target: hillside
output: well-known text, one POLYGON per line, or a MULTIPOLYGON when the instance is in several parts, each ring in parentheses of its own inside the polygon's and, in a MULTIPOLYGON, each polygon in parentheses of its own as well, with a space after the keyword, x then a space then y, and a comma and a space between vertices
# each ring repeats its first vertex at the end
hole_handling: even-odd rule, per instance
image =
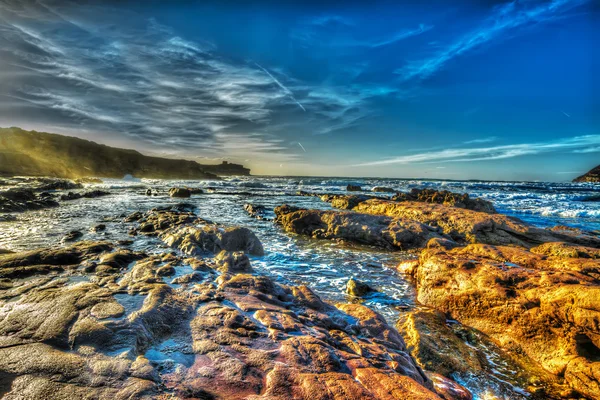
POLYGON ((67 178, 96 177, 121 178, 127 174, 137 177, 171 179, 207 179, 214 178, 218 175, 249 175, 251 171, 241 165, 224 162, 218 165, 205 165, 192 161, 146 156, 134 150, 116 148, 77 138, 55 134, 23 130, 12 126, 12 128, 0 128, 0 175, 5 176, 23 175, 34 176, 49 176, 67 178))
POLYGON ((597 166, 585 174, 574 179, 573 182, 600 182, 600 166, 597 166))

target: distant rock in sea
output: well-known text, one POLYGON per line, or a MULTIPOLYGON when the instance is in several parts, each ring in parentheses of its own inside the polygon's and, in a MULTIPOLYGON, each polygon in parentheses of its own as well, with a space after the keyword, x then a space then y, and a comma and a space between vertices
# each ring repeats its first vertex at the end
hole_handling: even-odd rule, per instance
POLYGON ((12 128, 0 128, 0 176, 47 176, 73 179, 91 177, 122 178, 127 175, 139 178, 170 179, 214 179, 222 175, 250 175, 250 170, 241 165, 225 162, 218 165, 203 165, 194 161, 146 156, 134 150, 116 148, 77 138, 55 134, 23 130, 12 126, 12 128))
POLYGON ((592 182, 596 183, 600 182, 600 165, 591 170, 585 174, 574 179, 573 182, 592 182))

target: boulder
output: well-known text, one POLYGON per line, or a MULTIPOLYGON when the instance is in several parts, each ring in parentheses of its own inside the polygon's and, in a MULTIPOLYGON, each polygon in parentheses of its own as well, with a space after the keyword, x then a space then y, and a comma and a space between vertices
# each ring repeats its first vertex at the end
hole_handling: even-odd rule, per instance
POLYGON ((500 214, 483 213, 467 209, 428 203, 411 201, 401 202, 374 199, 359 203, 353 210, 362 213, 406 219, 441 228, 442 232, 455 241, 463 243, 480 243, 498 245, 515 245, 530 248, 548 242, 555 242, 559 241, 591 247, 600 247, 600 238, 593 234, 565 232, 534 227, 518 219, 500 214))
POLYGON ((184 198, 191 197, 192 192, 189 189, 185 188, 171 188, 169 191, 169 196, 172 197, 184 198))
POLYGON ((349 184, 346 189, 348 191, 362 191, 362 190, 361 186, 357 185, 349 184))
POLYGON ((395 193, 398 191, 394 189, 389 187, 376 186, 371 189, 372 192, 391 193, 395 193))
POLYGON ((423 250, 413 274, 417 284, 417 298, 420 303, 434 308, 461 322, 486 334, 515 356, 521 356, 532 365, 539 364, 558 381, 562 378, 573 390, 591 398, 600 397, 600 304, 600 259, 588 257, 598 251, 579 246, 569 249, 568 243, 542 245, 531 252, 522 248, 476 244, 449 250, 438 247, 423 250), (586 258, 578 258, 583 254, 586 258))
POLYGON ((285 205, 275 208, 276 220, 286 232, 301 234, 322 239, 337 239, 367 245, 390 249, 405 249, 419 247, 423 247, 429 239, 439 236, 435 229, 415 221, 402 218, 394 218, 349 212, 314 210, 308 210, 285 205))
POLYGON ((354 279, 350 279, 346 285, 346 293, 356 297, 362 297, 374 290, 367 284, 363 282, 354 279))
POLYGON ((408 193, 399 193, 391 199, 395 201, 415 201, 440 204, 459 208, 463 208, 481 212, 496 213, 496 211, 492 203, 489 201, 477 198, 470 198, 468 194, 464 193, 455 193, 448 191, 439 191, 432 189, 418 189, 414 188, 408 193))

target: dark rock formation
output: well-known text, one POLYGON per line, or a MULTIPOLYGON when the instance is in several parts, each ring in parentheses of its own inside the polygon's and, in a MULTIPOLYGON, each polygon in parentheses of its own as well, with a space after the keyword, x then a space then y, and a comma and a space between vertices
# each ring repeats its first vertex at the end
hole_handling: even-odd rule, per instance
POLYGON ((358 204, 353 210, 357 212, 408 219, 424 224, 441 228, 442 232, 458 242, 467 243, 482 243, 498 245, 516 245, 526 247, 531 247, 548 242, 561 241, 593 247, 600 247, 600 237, 582 232, 570 232, 544 229, 533 227, 518 219, 499 214, 493 214, 437 204, 418 202, 399 202, 383 200, 368 200, 358 204))
POLYGON ((468 209, 481 212, 496 213, 496 211, 491 202, 477 198, 470 198, 468 194, 463 194, 446 191, 439 191, 431 189, 418 189, 414 188, 408 193, 399 193, 391 199, 395 201, 417 201, 431 203, 435 203, 455 207, 468 209))
POLYGON ((403 218, 394 218, 340 211, 308 210, 285 205, 275 208, 276 222, 282 225, 283 229, 289 232, 301 234, 323 239, 335 239, 367 245, 390 249, 403 249, 423 247, 429 239, 439 236, 435 229, 415 221, 403 218))
POLYGON ((590 182, 595 183, 600 182, 600 166, 597 166, 585 174, 574 179, 573 182, 590 182))
POLYGON ((349 184, 346 189, 348 191, 362 191, 362 190, 361 186, 357 185, 349 184))
POLYGON ((212 179, 220 175, 249 175, 250 171, 241 165, 225 163, 218 165, 203 165, 193 161, 171 159, 147 156, 133 150, 114 148, 77 138, 14 128, 0 128, 0 175, 9 176, 19 175, 38 176, 49 176, 69 178, 97 177, 120 178, 128 174, 136 177, 170 179, 212 179))
POLYGON ((171 188, 169 191, 169 196, 171 197, 175 197, 184 198, 191 197, 191 193, 192 194, 190 190, 186 188, 171 188))
POLYGON ((0 192, 0 213, 13 212, 22 212, 30 210, 34 210, 52 207, 57 207, 59 204, 52 195, 46 192, 36 193, 32 189, 13 188, 0 192))
POLYGON ((94 191, 89 191, 80 193, 74 192, 69 192, 65 195, 61 195, 60 200, 64 201, 75 200, 83 198, 94 198, 106 196, 111 194, 110 192, 99 190, 92 190, 94 191))

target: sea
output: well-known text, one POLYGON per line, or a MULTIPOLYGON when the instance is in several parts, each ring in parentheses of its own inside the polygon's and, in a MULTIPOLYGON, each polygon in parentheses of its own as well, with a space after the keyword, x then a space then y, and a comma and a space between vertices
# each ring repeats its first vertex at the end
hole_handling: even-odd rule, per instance
MULTIPOLYGON (((88 184, 82 191, 97 189, 109 191, 110 195, 97 198, 62 201, 60 207, 15 214, 16 220, 0 222, 0 248, 19 251, 60 244, 63 237, 69 231, 78 230, 84 233, 83 240, 132 240, 128 233, 131 224, 123 223, 123 217, 132 213, 184 202, 193 206, 200 217, 225 225, 241 225, 252 229, 263 243, 267 254, 251 259, 255 273, 268 276, 277 282, 288 285, 308 285, 326 300, 332 302, 360 301, 380 313, 393 325, 407 312, 422 307, 416 302, 414 285, 408 278, 401 275, 394 268, 399 262, 417 257, 414 252, 392 252, 361 246, 350 246, 331 241, 313 239, 286 233, 271 221, 252 218, 244 210, 244 204, 263 205, 269 210, 279 205, 288 204, 306 208, 330 209, 330 205, 316 197, 296 195, 300 191, 315 193, 346 193, 347 184, 360 185, 366 192, 379 185, 407 192, 414 188, 428 188, 462 193, 492 201, 498 211, 543 228, 562 225, 600 232, 600 185, 580 183, 466 181, 317 177, 252 177, 231 177, 220 180, 192 181, 140 179, 104 179, 102 183, 88 184), (348 298, 344 287, 351 277, 367 283, 377 291, 363 299, 348 298), (185 186, 204 189, 204 193, 187 199, 175 199, 168 196, 168 188, 185 186), (99 224, 106 225, 106 231, 96 232, 89 229, 99 224), (152 189, 153 195, 146 195, 147 189, 152 189)), ((480 346, 486 353, 490 366, 484 375, 463 374, 454 378, 473 392, 475 399, 516 399, 529 397, 524 390, 528 383, 519 380, 519 367, 510 362, 500 349, 482 339, 480 346)), ((154 237, 135 237, 132 249, 152 253, 172 251, 154 237)), ((377 196, 392 196, 378 192, 377 196)), ((274 216, 271 210, 266 217, 274 216)), ((9 188, 0 186, 0 191, 9 188)))

